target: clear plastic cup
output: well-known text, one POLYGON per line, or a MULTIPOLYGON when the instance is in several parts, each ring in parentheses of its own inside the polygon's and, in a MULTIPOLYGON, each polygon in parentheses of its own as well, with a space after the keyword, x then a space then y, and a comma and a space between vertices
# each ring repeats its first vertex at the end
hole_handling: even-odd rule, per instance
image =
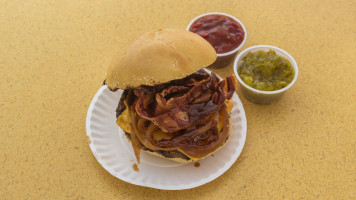
POLYGON ((189 31, 192 24, 198 19, 205 16, 212 15, 220 15, 229 17, 234 20, 239 24, 240 24, 244 31, 244 38, 242 42, 239 46, 232 50, 228 52, 224 53, 217 54, 217 59, 213 64, 208 67, 213 68, 221 68, 225 67, 231 63, 239 50, 240 50, 245 43, 247 38, 247 32, 245 27, 243 23, 235 17, 231 15, 225 13, 215 12, 209 12, 211 13, 206 13, 198 16, 191 21, 188 25, 186 29, 187 30, 189 31))
POLYGON ((234 72, 240 84, 242 91, 246 98, 252 102, 259 104, 271 104, 277 101, 282 97, 286 90, 287 90, 296 82, 298 75, 298 67, 296 62, 292 56, 285 51, 277 47, 268 45, 256 45, 258 46, 253 46, 246 49, 239 54, 235 60, 234 65, 234 72), (238 67, 240 67, 241 61, 249 52, 253 53, 260 50, 267 51, 271 49, 276 52, 276 54, 285 58, 289 60, 293 68, 295 73, 292 82, 285 87, 281 89, 273 91, 264 91, 253 88, 244 83, 240 77, 237 71, 238 67))

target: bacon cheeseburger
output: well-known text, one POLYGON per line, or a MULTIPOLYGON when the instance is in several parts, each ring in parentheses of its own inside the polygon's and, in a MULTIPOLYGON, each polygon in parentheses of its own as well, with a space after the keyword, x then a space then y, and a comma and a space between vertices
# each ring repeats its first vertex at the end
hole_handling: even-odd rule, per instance
POLYGON ((235 90, 237 82, 235 75, 231 75, 224 80, 220 80, 216 74, 207 72, 202 68, 208 66, 214 62, 217 56, 213 47, 200 36, 185 30, 163 29, 145 34, 125 46, 109 68, 106 81, 108 88, 113 91, 120 89, 124 89, 116 111, 117 123, 124 131, 132 146, 138 162, 140 161, 140 151, 142 150, 154 155, 180 162, 190 162, 202 159, 210 155, 226 144, 229 138, 232 126, 229 114, 233 105, 231 98, 235 90))

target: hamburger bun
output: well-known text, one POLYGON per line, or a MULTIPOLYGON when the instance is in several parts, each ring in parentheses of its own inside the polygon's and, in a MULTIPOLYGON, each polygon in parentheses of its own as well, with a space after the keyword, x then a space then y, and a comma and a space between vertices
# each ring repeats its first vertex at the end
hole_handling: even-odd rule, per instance
POLYGON ((106 81, 108 88, 112 90, 121 89, 134 88, 142 85, 146 85, 150 86, 174 80, 183 78, 211 64, 216 60, 217 56, 215 51, 211 44, 197 34, 185 30, 167 29, 160 29, 160 30, 144 34, 126 46, 121 51, 115 58, 108 69, 106 81))
POLYGON ((150 154, 181 163, 193 162, 206 158, 224 146, 230 138, 232 123, 229 115, 233 104, 231 98, 236 88, 237 81, 233 74, 223 80, 214 73, 210 73, 203 69, 213 63, 217 56, 215 50, 205 39, 194 33, 185 30, 165 29, 144 34, 123 48, 108 69, 106 83, 109 89, 113 91, 120 89, 124 90, 116 110, 117 124, 123 129, 132 145, 138 163, 140 163, 140 152, 144 151, 150 154))

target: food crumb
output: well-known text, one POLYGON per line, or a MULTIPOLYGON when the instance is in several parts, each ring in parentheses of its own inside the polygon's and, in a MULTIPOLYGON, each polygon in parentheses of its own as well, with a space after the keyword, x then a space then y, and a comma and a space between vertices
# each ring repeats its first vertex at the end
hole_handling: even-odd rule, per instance
POLYGON ((200 167, 200 162, 199 164, 198 162, 193 165, 196 167, 200 167))
POLYGON ((88 143, 91 144, 91 141, 89 136, 87 136, 88 143))
POLYGON ((139 169, 137 164, 133 164, 132 167, 135 172, 139 172, 139 169))

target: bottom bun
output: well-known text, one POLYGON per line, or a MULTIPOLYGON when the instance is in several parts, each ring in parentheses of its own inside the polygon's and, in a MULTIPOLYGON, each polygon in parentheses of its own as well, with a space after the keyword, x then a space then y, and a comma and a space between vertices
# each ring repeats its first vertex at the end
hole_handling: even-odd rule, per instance
MULTIPOLYGON (((201 160, 207 157, 216 152, 220 149, 227 143, 230 138, 233 126, 231 119, 229 119, 229 131, 228 136, 224 143, 218 148, 213 152, 204 157, 194 159, 190 158, 181 152, 177 150, 173 151, 164 151, 162 150, 158 151, 154 151, 145 147, 142 149, 141 150, 153 155, 166 159, 181 163, 189 163, 201 160)), ((125 132, 125 134, 129 142, 131 142, 130 134, 125 132)))

